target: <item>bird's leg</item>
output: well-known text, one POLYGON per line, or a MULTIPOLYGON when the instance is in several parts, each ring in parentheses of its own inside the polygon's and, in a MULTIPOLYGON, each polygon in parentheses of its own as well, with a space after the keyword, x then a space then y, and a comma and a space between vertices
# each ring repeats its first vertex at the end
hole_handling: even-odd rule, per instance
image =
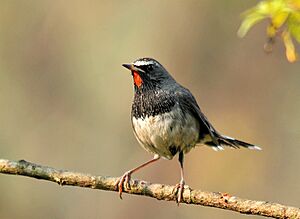
POLYGON ((184 156, 183 152, 182 150, 179 154, 179 159, 181 171, 181 178, 180 183, 176 184, 175 189, 175 195, 177 192, 177 196, 176 201, 178 206, 180 202, 181 202, 184 189, 185 182, 184 179, 184 177, 183 162, 184 156))
POLYGON ((160 159, 160 157, 159 155, 155 155, 152 159, 141 165, 124 173, 122 177, 117 181, 116 186, 118 188, 115 188, 119 191, 119 195, 122 200, 122 197, 123 187, 127 189, 130 189, 129 180, 130 182, 131 174, 148 165, 160 159))

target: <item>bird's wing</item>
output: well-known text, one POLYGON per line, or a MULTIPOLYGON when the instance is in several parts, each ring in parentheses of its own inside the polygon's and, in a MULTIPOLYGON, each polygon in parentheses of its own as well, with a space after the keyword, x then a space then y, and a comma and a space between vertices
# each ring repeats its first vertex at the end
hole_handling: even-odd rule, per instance
POLYGON ((200 127, 200 132, 199 141, 208 137, 206 136, 209 135, 211 139, 211 145, 212 147, 216 147, 220 146, 220 144, 218 140, 220 136, 221 136, 208 120, 205 115, 201 112, 200 108, 197 103, 194 97, 188 89, 181 87, 184 88, 176 92, 176 96, 179 98, 179 102, 183 111, 189 113, 190 113, 199 121, 200 127))
POLYGON ((242 141, 220 134, 212 125, 205 116, 200 109, 194 97, 188 89, 184 88, 176 92, 176 96, 180 99, 178 100, 183 111, 190 113, 198 120, 200 125, 199 142, 203 143, 208 146, 210 146, 215 150, 223 150, 223 146, 228 146, 234 148, 238 148, 242 147, 250 149, 261 150, 261 148, 255 145, 242 141))

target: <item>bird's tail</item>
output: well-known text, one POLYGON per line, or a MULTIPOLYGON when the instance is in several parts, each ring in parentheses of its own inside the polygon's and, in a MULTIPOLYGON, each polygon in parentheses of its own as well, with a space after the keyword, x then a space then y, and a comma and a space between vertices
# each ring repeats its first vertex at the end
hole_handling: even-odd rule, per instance
POLYGON ((219 143, 219 145, 212 148, 215 150, 223 150, 223 147, 221 146, 228 146, 234 148, 238 148, 242 147, 254 150, 263 150, 260 147, 255 145, 238 140, 231 137, 230 137, 223 135, 219 135, 217 139, 219 143))

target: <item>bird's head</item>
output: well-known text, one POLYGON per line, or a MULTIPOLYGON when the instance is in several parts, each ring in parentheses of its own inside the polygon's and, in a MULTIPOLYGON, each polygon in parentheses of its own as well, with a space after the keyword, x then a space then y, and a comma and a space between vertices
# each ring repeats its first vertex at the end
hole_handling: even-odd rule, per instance
POLYGON ((151 58, 141 58, 139 59, 138 59, 132 63, 128 64, 122 64, 124 65, 122 66, 132 71, 131 72, 133 77, 134 85, 136 90, 142 89, 155 88, 160 87, 167 82, 174 79, 171 76, 163 66, 157 61, 151 58))

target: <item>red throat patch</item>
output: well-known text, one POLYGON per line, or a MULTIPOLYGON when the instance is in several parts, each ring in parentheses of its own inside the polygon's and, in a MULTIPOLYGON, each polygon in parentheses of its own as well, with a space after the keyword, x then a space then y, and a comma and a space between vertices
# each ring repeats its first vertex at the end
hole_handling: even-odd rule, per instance
POLYGON ((133 71, 133 75, 134 83, 137 87, 140 87, 141 86, 143 81, 142 80, 142 79, 138 73, 139 72, 133 71))

